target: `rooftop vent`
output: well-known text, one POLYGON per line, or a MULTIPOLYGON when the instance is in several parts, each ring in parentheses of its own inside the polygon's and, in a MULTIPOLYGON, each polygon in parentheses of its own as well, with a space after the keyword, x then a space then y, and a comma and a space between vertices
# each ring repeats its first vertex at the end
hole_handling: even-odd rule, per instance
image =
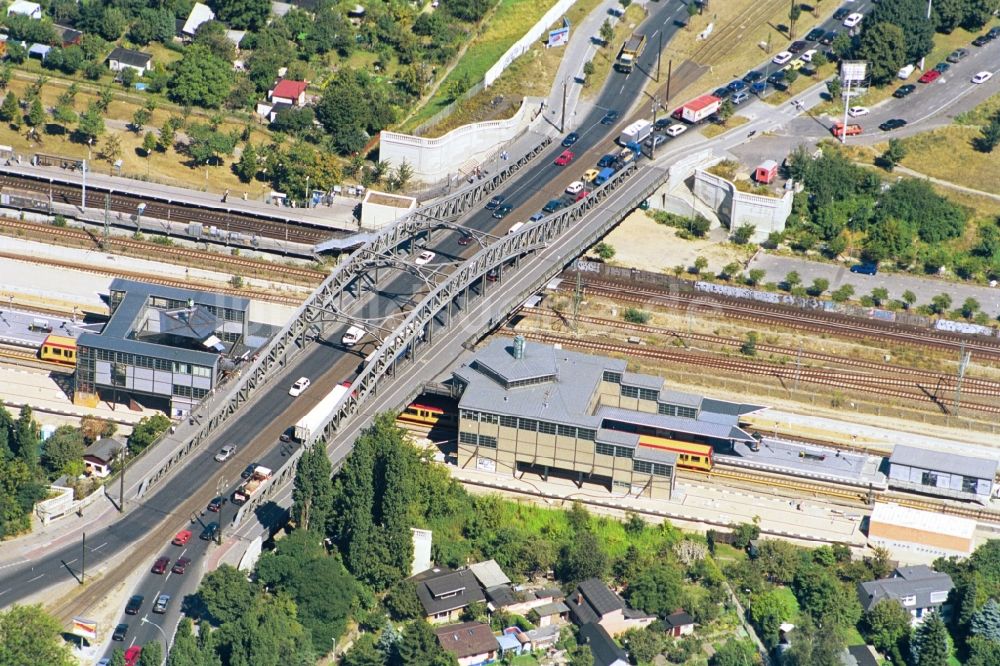
POLYGON ((521 335, 514 336, 513 343, 512 354, 515 359, 520 360, 524 358, 525 346, 525 338, 521 335))

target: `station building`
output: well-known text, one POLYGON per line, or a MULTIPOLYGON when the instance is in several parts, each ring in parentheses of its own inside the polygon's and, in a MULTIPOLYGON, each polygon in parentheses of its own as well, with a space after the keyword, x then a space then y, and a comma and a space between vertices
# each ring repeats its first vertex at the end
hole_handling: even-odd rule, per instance
POLYGON ((739 427, 739 417, 764 407, 729 402, 665 389, 662 378, 628 372, 625 360, 587 355, 518 338, 493 340, 470 361, 452 372, 459 401, 458 463, 460 467, 511 475, 536 474, 547 480, 550 475, 570 479, 582 486, 583 482, 600 484, 612 490, 650 498, 669 498, 674 488, 676 466, 694 462, 683 450, 685 444, 705 444, 729 452, 736 442, 753 441, 752 436, 739 427), (673 450, 663 449, 664 440, 669 440, 673 450))
POLYGON ((960 499, 969 499, 987 504, 991 498, 998 467, 997 459, 980 458, 902 445, 896 445, 889 459, 889 486, 896 488, 960 499))
POLYGON ((115 403, 134 400, 162 410, 173 416, 184 416, 217 385, 223 376, 253 350, 248 344, 249 299, 115 278, 110 287, 110 318, 101 333, 83 333, 77 338, 78 356, 74 400, 76 404, 95 405, 100 399, 115 403))

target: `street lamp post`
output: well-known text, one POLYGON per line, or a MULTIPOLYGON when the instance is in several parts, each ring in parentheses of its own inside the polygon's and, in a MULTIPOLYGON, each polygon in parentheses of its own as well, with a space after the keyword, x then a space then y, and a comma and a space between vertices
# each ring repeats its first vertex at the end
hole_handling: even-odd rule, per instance
POLYGON ((83 166, 82 193, 81 208, 85 213, 86 205, 86 178, 88 169, 88 165, 91 158, 91 147, 93 139, 88 139, 88 158, 84 161, 83 166))
POLYGON ((149 624, 155 627, 159 632, 163 638, 164 643, 163 658, 161 666, 166 666, 169 647, 169 642, 163 629, 156 623, 150 620, 145 615, 141 620, 141 624, 149 624))
POLYGON ((306 175, 305 199, 305 207, 309 209, 311 199, 309 187, 310 175, 306 175))

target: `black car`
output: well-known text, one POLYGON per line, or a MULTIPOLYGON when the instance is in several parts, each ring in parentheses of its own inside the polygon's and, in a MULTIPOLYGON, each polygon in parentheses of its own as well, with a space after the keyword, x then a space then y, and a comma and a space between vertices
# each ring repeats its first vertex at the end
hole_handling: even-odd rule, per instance
POLYGON ((862 264, 857 264, 850 267, 850 271, 853 273, 871 275, 877 274, 877 265, 872 263, 864 263, 862 264))
POLYGON ((619 112, 615 110, 608 110, 600 122, 604 125, 609 125, 614 123, 619 117, 619 112))
POLYGON ((552 213, 566 205, 562 199, 552 199, 546 203, 543 207, 542 211, 546 213, 552 213))
POLYGON ((498 207, 506 198, 504 195, 496 195, 489 200, 485 206, 485 209, 492 210, 498 207))
POLYGON ((128 600, 125 610, 125 614, 134 615, 138 614, 144 600, 143 595, 134 595, 128 600))
POLYGON ((830 46, 837 36, 839 31, 833 30, 827 32, 823 35, 819 41, 822 45, 830 46))
POLYGON ((765 73, 760 71, 755 70, 749 72, 743 77, 743 81, 748 84, 752 84, 762 80, 765 78, 765 73))
POLYGON ((712 95, 718 98, 723 100, 727 99, 732 95, 733 91, 726 87, 720 87, 715 90, 712 95))
POLYGON ((991 40, 986 34, 979 36, 972 41, 972 45, 977 47, 981 47, 985 45, 991 41, 991 40))
POLYGON ((797 54, 805 50, 808 45, 806 41, 801 40, 797 40, 792 43, 787 49, 790 53, 797 54))
POLYGON ((227 499, 221 496, 217 496, 211 500, 207 507, 208 511, 213 512, 219 512, 223 506, 227 503, 227 499))
POLYGON ((496 219, 502 219, 508 215, 513 209, 513 206, 508 204, 504 204, 497 207, 494 211, 492 217, 496 219))
POLYGON ((916 86, 912 84, 907 84, 902 86, 893 92, 892 96, 899 99, 905 98, 916 90, 916 86))
POLYGON ((995 39, 1000 38, 1000 27, 994 27, 985 34, 991 40, 995 39))
POLYGON ((659 131, 665 129, 673 124, 673 120, 669 118, 658 118, 654 124, 654 129, 659 131))
POLYGON ((950 68, 950 64, 946 62, 940 62, 935 65, 933 69, 943 74, 947 72, 950 68))
POLYGON ((577 132, 571 132, 564 138, 561 145, 564 147, 569 147, 575 144, 579 140, 580 136, 577 132))
POLYGON ((835 11, 833 15, 833 19, 839 21, 843 20, 851 13, 851 9, 846 7, 842 7, 835 11))
POLYGON ((904 127, 908 123, 905 120, 896 118, 897 119, 889 119, 878 126, 883 131, 890 131, 904 127))
POLYGON ((600 158, 600 159, 597 163, 597 168, 606 168, 614 165, 616 158, 613 154, 606 154, 600 158))
POLYGON ((767 77, 767 82, 773 85, 779 84, 785 80, 786 76, 786 72, 782 70, 778 70, 767 77))
POLYGON ((125 623, 121 623, 116 626, 112 635, 112 641, 124 641, 129 629, 129 624, 125 623))
POLYGON ((250 478, 253 474, 254 470, 258 463, 252 463, 247 466, 241 474, 241 478, 245 480, 250 478))
POLYGON ((209 522, 204 528, 200 535, 200 539, 207 541, 213 539, 215 535, 219 528, 219 523, 215 522, 209 522))
POLYGON ((815 42, 820 40, 824 36, 825 32, 823 28, 818 27, 813 29, 806 35, 805 39, 806 41, 815 42))

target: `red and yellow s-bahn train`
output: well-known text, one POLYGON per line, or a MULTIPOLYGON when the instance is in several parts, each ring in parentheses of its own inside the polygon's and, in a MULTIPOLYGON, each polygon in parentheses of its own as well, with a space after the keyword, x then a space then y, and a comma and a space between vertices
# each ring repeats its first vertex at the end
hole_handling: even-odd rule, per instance
POLYGON ((39 353, 39 357, 44 360, 70 366, 75 366, 77 361, 77 343, 75 338, 51 334, 46 337, 41 347, 39 353))
POLYGON ((431 427, 452 428, 457 428, 457 416, 455 410, 450 410, 442 406, 414 402, 407 406, 396 419, 402 422, 423 425, 431 427))
POLYGON ((640 435, 639 446, 669 451, 677 454, 677 467, 706 471, 710 471, 713 466, 713 449, 711 445, 688 442, 646 435, 640 435))

